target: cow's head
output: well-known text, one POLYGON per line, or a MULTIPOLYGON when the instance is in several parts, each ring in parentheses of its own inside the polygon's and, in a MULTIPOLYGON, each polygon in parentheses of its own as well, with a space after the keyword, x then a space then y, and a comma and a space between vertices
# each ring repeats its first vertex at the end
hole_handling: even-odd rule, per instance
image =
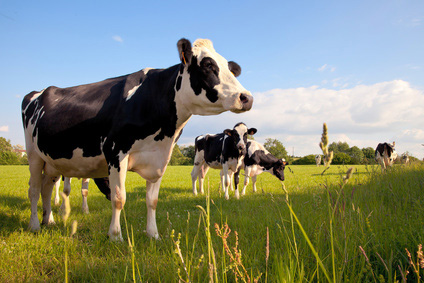
POLYGON ((285 166, 287 163, 284 158, 282 159, 280 159, 276 162, 273 165, 271 174, 272 174, 277 177, 280 181, 284 181, 285 180, 284 173, 285 166))
POLYGON ((225 134, 231 137, 234 142, 235 147, 238 149, 240 154, 242 155, 246 154, 246 150, 247 138, 248 135, 253 135, 257 132, 257 128, 251 128, 249 129, 243 122, 236 124, 232 130, 228 129, 224 130, 225 134))
POLYGON ((194 114, 203 115, 214 115, 228 110, 237 113, 244 112, 251 109, 253 102, 253 98, 250 92, 245 89, 239 82, 236 77, 240 75, 241 69, 237 63, 227 60, 215 51, 211 41, 206 39, 199 39, 195 41, 193 45, 186 39, 180 39, 177 44, 182 66, 178 80, 180 80, 180 89, 186 93, 195 94, 184 96, 183 104, 194 114))

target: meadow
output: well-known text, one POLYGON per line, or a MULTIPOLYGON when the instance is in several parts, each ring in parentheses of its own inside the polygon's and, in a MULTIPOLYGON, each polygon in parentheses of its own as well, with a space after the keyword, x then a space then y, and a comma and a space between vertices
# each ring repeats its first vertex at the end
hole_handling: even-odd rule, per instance
MULTIPOLYGON (((30 203, 27 196, 29 173, 27 166, 0 166, 0 282, 55 282, 68 280, 72 282, 255 282, 397 282, 422 282, 424 259, 420 246, 424 241, 424 165, 419 163, 407 167, 398 165, 383 174, 378 166, 353 166, 353 174, 348 180, 344 180, 348 167, 332 165, 322 176, 323 166, 286 166, 284 185, 269 173, 259 175, 257 184, 258 192, 253 193, 250 182, 245 196, 237 201, 231 193, 227 202, 219 188, 219 171, 210 169, 205 182, 208 194, 193 196, 191 186, 191 166, 169 166, 163 178, 157 211, 157 226, 162 239, 158 241, 146 237, 145 181, 132 172, 126 176, 127 201, 121 219, 124 241, 117 243, 108 241, 107 233, 111 218, 111 204, 90 181, 88 203, 91 214, 83 214, 81 208, 80 180, 73 178, 70 202, 71 210, 68 220, 64 222, 57 207, 53 206, 56 225, 44 227, 37 234, 27 230, 30 216, 30 203), (71 236, 71 224, 76 220, 77 232, 71 236)), ((39 205, 39 220, 42 216, 41 199, 39 205)))

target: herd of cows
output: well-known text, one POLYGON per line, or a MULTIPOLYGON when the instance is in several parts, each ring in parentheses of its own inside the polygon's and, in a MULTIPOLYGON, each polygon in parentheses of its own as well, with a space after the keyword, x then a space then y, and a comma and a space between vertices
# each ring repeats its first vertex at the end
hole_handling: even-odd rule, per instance
MULTIPOLYGON (((242 70, 236 62, 228 61, 216 52, 211 41, 200 38, 193 43, 183 37, 177 44, 180 63, 165 69, 146 69, 127 75, 109 79, 95 83, 66 88, 51 86, 41 91, 34 91, 25 96, 22 103, 22 115, 30 174, 28 195, 31 205, 30 230, 37 231, 40 227, 37 211, 37 204, 41 194, 43 206, 42 224, 54 224, 54 219, 51 208, 52 189, 56 186, 55 204, 59 204, 58 193, 60 178, 64 175, 64 192, 69 197, 71 177, 82 178, 83 211, 88 213, 87 199, 89 178, 93 179, 99 188, 112 203, 112 217, 108 234, 111 240, 122 240, 120 214, 126 202, 125 180, 127 171, 136 172, 146 180, 147 236, 159 238, 156 222, 156 210, 161 180, 171 156, 172 150, 181 134, 184 127, 192 115, 216 115, 225 111, 240 113, 250 110, 253 104, 253 96, 236 80, 242 70)), ((255 192, 256 176, 264 171, 269 172, 283 182, 286 162, 272 155, 258 142, 246 139, 248 135, 253 135, 258 131, 254 128, 249 128, 243 123, 238 123, 233 128, 214 135, 207 134, 196 137, 194 166, 191 174, 193 193, 197 194, 196 184, 199 179, 199 190, 203 194, 203 181, 209 168, 221 169, 221 183, 227 200, 232 177, 234 179, 235 197, 239 199, 238 185, 240 168, 245 170, 245 180, 241 195, 245 194, 246 187, 251 176, 255 192)), ((394 144, 378 144, 375 156, 382 166, 390 166, 395 158, 394 144)))

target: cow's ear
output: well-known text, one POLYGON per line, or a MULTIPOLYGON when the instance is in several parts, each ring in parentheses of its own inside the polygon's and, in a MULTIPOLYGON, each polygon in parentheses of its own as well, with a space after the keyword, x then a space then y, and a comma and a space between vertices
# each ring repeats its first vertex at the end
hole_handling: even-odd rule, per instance
POLYGON ((229 61, 228 64, 229 70, 233 73, 235 77, 238 77, 241 73, 241 67, 236 63, 232 61, 229 61))
POLYGON ((232 136, 232 130, 230 129, 226 129, 225 131, 224 129, 224 134, 229 135, 227 136, 232 136))
POLYGON ((192 56, 193 55, 191 42, 188 40, 184 38, 183 38, 179 40, 177 44, 179 55, 181 62, 185 65, 190 65, 192 56))
POLYGON ((248 134, 250 135, 254 135, 257 131, 257 129, 255 128, 252 128, 248 129, 248 134))

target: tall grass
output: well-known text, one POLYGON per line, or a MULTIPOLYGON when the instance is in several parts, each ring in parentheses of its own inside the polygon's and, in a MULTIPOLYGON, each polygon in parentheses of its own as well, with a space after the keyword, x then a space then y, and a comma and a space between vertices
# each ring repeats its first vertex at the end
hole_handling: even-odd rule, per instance
MULTIPOLYGON (((193 196, 191 192, 190 167, 170 167, 163 178, 157 212, 157 223, 162 240, 158 241, 148 238, 144 232, 146 224, 145 183, 136 174, 130 173, 127 179, 127 200, 122 220, 124 243, 111 243, 106 235, 111 215, 111 205, 90 182, 89 197, 90 215, 83 214, 80 207, 80 181, 73 180, 70 201, 72 209, 70 217, 78 222, 78 232, 66 240, 67 261, 64 260, 65 252, 63 226, 58 219, 58 207, 53 207, 57 225, 43 228, 36 234, 27 231, 30 209, 27 191, 29 174, 27 166, 0 166, 0 281, 27 282, 51 282, 64 281, 66 274, 71 282, 103 281, 108 282, 125 281, 174 282, 180 280, 184 282, 255 282, 359 282, 392 282, 405 280, 419 283, 424 274, 420 262, 420 246, 423 242, 424 228, 424 166, 418 164, 408 167, 396 166, 383 175, 377 167, 354 166, 353 174, 346 184, 343 179, 348 167, 334 165, 321 177, 321 169, 314 166, 291 166, 286 171, 285 192, 277 179, 265 173, 258 177, 259 193, 254 194, 248 188, 246 196, 237 201, 233 198, 226 202, 219 194, 219 171, 209 171, 209 194, 193 196), (65 261, 68 265, 65 272, 65 261)), ((43 212, 39 202, 39 218, 43 212)))

